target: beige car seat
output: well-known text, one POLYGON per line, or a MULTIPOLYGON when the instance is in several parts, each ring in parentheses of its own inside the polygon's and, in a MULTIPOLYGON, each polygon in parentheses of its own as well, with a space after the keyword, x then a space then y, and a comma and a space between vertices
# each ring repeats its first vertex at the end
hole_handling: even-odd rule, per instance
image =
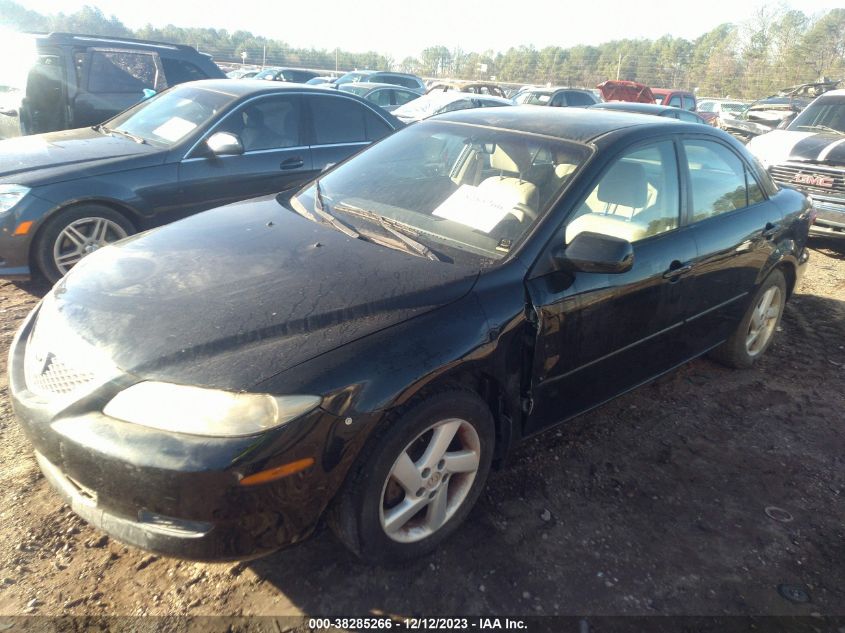
POLYGON ((500 171, 500 175, 487 178, 479 184, 479 189, 489 192, 501 191, 503 196, 516 197, 516 202, 510 213, 521 222, 536 219, 539 203, 539 195, 537 187, 534 183, 522 179, 521 175, 520 163, 528 167, 531 162, 531 158, 527 151, 524 156, 519 156, 519 149, 515 147, 508 148, 507 154, 499 144, 490 156, 490 168, 500 171))

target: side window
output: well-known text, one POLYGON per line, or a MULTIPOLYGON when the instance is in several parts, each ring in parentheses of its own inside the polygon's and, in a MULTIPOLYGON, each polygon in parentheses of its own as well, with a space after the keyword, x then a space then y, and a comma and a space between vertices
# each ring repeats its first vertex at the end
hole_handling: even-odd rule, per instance
POLYGON ((552 99, 550 106, 563 107, 567 105, 566 94, 562 92, 555 95, 552 99))
POLYGON ((238 135, 241 139, 245 152, 301 146, 301 134, 300 117, 301 99, 295 96, 282 96, 264 99, 247 105, 230 115, 216 131, 227 131, 238 135))
POLYGON ((678 111, 678 117, 681 121, 695 123, 700 123, 700 119, 694 114, 685 110, 678 111))
POLYGON ((733 151, 718 143, 700 140, 685 140, 684 144, 689 170, 692 200, 692 221, 699 221, 762 201, 764 197, 758 185, 741 160, 733 151))
POLYGON ((394 91, 395 95, 395 105, 402 105, 411 101, 420 96, 415 93, 409 91, 401 90, 394 91))
POLYGON ((671 107, 675 107, 680 108, 682 107, 682 99, 681 95, 672 95, 667 105, 671 107))
POLYGON ((379 106, 387 106, 391 105, 390 101, 391 101, 390 97, 392 90, 388 89, 379 89, 371 93, 367 96, 367 100, 379 106))
POLYGON ((377 141, 393 132, 392 128, 380 117, 373 112, 365 110, 366 137, 368 141, 377 141))
POLYGON ((190 81, 200 80, 209 78, 205 73, 195 65, 189 62, 182 60, 163 57, 161 60, 167 82, 167 85, 171 86, 190 81))
POLYGON ((676 156, 673 143, 667 140, 633 149, 618 159, 606 170, 566 227, 565 238, 567 245, 580 232, 593 232, 621 238, 633 243, 673 229, 679 225, 680 213, 679 183, 676 156))
POLYGON ((92 51, 91 56, 88 89, 91 93, 142 93, 144 89, 151 89, 158 90, 164 87, 163 78, 159 78, 154 56, 146 53, 115 51, 92 51))
POLYGON ((315 145, 329 144, 363 142, 367 140, 364 121, 364 110, 362 106, 350 99, 325 96, 315 96, 310 99, 314 132, 314 141, 315 145))
POLYGON ((472 108, 475 107, 472 100, 468 99, 460 99, 449 104, 438 111, 437 114, 472 108))
POLYGON ((684 106, 683 106, 685 110, 694 111, 696 110, 696 102, 694 97, 690 95, 685 95, 683 99, 684 106))
POLYGON ((581 107, 588 106, 593 104, 594 100, 590 98, 587 94, 583 93, 576 92, 572 92, 567 96, 568 106, 581 107))

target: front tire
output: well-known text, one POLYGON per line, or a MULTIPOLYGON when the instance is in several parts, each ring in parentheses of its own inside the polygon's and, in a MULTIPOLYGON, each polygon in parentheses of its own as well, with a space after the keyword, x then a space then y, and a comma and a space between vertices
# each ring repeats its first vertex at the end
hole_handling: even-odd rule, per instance
POLYGON ((712 357, 726 365, 736 368, 750 368, 766 350, 772 342, 783 312, 787 295, 785 278, 780 270, 775 269, 771 272, 758 289, 753 298, 746 313, 736 330, 726 342, 711 352, 712 357))
POLYGON ((118 212, 108 207, 93 204, 76 207, 58 212, 46 222, 35 243, 33 256, 39 269, 51 283, 55 283, 83 258, 99 248, 135 233, 135 228, 127 218, 118 212))
POLYGON ((467 516, 480 495, 490 469, 495 433, 493 418, 486 404, 476 394, 461 390, 450 390, 425 398, 387 422, 388 426, 366 446, 349 475, 329 514, 329 522, 338 539, 364 561, 373 564, 387 564, 418 557, 431 551, 456 530, 467 516))

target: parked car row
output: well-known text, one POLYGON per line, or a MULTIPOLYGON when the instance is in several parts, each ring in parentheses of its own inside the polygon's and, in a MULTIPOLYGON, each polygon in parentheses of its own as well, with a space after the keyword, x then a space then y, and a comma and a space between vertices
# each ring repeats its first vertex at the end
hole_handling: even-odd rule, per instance
POLYGON ((317 174, 398 128, 401 124, 392 115, 353 94, 297 84, 256 81, 206 80, 179 85, 135 106, 100 125, 0 142, 0 277, 28 278, 37 270, 54 282, 90 253, 128 235, 229 202, 297 187, 317 174))

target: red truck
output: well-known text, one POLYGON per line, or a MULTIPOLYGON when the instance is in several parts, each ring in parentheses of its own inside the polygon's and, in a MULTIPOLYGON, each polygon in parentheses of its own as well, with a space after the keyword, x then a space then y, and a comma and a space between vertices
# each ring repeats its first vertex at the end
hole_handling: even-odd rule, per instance
POLYGON ((651 91, 657 104, 680 108, 695 112, 705 120, 710 125, 716 125, 717 114, 712 112, 702 112, 697 109, 697 102, 695 96, 692 92, 676 89, 651 88, 651 91))

